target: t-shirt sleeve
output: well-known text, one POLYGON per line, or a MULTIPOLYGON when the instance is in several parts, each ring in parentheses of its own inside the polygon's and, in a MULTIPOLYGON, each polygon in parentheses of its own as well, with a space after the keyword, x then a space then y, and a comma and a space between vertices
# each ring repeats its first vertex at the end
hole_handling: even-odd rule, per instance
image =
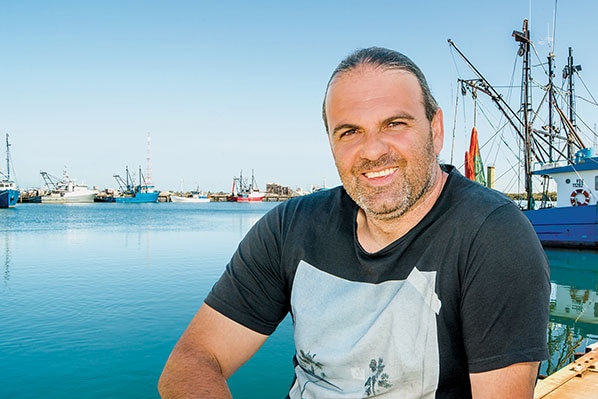
POLYGON ((548 358, 546 334, 549 314, 550 280, 546 255, 529 221, 521 211, 509 204, 498 208, 487 218, 477 235, 471 251, 467 269, 463 276, 461 313, 464 340, 470 372, 481 372, 504 367, 518 362, 541 361, 548 358))
POLYGON ((288 312, 289 306, 286 292, 289 286, 281 269, 280 255, 281 229, 280 214, 276 209, 266 214, 254 225, 243 239, 226 267, 225 271, 213 287, 205 300, 206 304, 227 317, 261 334, 270 335, 288 312))

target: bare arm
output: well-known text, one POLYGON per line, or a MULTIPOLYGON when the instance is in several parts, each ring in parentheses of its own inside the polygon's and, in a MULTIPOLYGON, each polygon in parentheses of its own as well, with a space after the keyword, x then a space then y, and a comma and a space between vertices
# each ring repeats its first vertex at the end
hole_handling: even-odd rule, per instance
POLYGON ((235 371, 255 353, 266 340, 267 336, 257 333, 231 320, 204 304, 199 310, 175 346, 164 368, 157 387, 163 399, 180 398, 222 399, 231 397, 226 381, 235 371))
POLYGON ((470 378, 472 390, 472 395, 474 399, 502 399, 506 398, 513 399, 532 399, 538 371, 539 362, 528 362, 524 363, 517 363, 501 369, 493 370, 486 372, 470 374, 470 378))

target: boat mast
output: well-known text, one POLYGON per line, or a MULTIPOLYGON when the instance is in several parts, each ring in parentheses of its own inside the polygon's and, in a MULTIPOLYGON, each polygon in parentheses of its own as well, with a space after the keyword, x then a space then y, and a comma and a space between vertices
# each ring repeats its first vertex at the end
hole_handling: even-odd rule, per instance
POLYGON ((254 175, 254 169, 252 169, 252 180, 251 184, 250 189, 251 192, 255 191, 259 191, 254 175))
POLYGON ((530 32, 528 28, 528 20, 524 18, 522 31, 513 31, 512 35, 520 45, 518 55, 523 58, 522 85, 522 106, 521 110, 523 118, 522 120, 524 137, 524 158, 525 188, 527 199, 527 209, 530 210, 534 208, 531 162, 531 149, 532 129, 531 122, 532 106, 530 84, 530 32))
POLYGON ((548 86, 548 124, 547 128, 549 144, 548 153, 549 158, 549 162, 554 162, 553 151, 555 136, 555 129, 553 121, 553 112, 554 90, 553 80, 554 76, 553 65, 554 58, 555 56, 553 52, 550 52, 548 56, 548 77, 549 81, 548 86))
POLYGON ((9 136, 7 132, 6 137, 6 161, 7 171, 6 176, 7 174, 7 180, 10 181, 10 163, 9 148, 10 146, 9 141, 9 136))
POLYGON ((128 168, 128 165, 126 165, 126 182, 127 190, 132 190, 134 186, 135 181, 134 183, 133 177, 132 177, 128 168))
POLYGON ((527 19, 524 19, 522 32, 513 31, 512 35, 519 44, 518 55, 523 58, 521 94, 521 107, 517 112, 507 104, 503 97, 496 90, 481 74, 457 47, 452 40, 448 40, 449 44, 461 57, 475 74, 478 79, 457 79, 461 84, 461 89, 463 96, 468 88, 475 98, 477 90, 482 92, 490 97, 519 137, 524 154, 524 181, 527 209, 534 209, 532 169, 534 159, 541 163, 552 162, 567 159, 569 164, 574 164, 575 150, 586 148, 578 132, 575 122, 574 85, 572 79, 572 74, 581 70, 581 65, 573 66, 572 52, 571 48, 568 65, 563 69, 563 78, 569 78, 569 116, 560 108, 555 99, 556 94, 553 83, 554 73, 554 53, 550 53, 548 58, 549 74, 549 83, 547 89, 549 119, 548 126, 543 126, 541 131, 536 131, 533 126, 535 118, 532 101, 531 50, 531 42, 527 19), (560 133, 561 125, 555 125, 553 120, 556 116, 561 121, 566 133, 564 138, 560 133), (566 140, 566 149, 559 144, 566 140))
MULTIPOLYGON (((571 125, 572 132, 570 133, 573 135, 577 132, 577 128, 575 112, 575 90, 573 76, 575 72, 581 71, 581 65, 573 65, 573 51, 571 47, 569 47, 568 63, 563 69, 563 79, 568 79, 569 109, 569 121, 571 125)), ((567 155, 569 160, 572 160, 574 155, 573 140, 568 138, 567 141, 567 155)))

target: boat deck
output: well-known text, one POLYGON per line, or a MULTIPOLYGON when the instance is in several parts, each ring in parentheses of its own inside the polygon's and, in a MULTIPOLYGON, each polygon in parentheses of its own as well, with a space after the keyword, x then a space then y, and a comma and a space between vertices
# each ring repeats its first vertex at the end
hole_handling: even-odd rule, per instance
POLYGON ((534 395, 534 399, 583 399, 596 397, 598 393, 598 343, 588 346, 585 354, 572 363, 554 373, 542 380, 538 381, 534 395))

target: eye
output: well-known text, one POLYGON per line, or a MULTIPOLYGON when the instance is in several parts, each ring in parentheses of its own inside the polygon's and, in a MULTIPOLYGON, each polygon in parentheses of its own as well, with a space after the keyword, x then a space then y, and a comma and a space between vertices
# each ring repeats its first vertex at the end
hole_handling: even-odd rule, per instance
POLYGON ((388 127, 392 128, 397 127, 401 127, 406 125, 406 123, 404 121, 400 120, 393 120, 388 123, 388 127))
POLYGON ((349 137, 353 136, 358 133, 358 129, 354 128, 345 128, 347 129, 338 130, 337 133, 337 137, 339 140, 342 139, 351 138, 349 137))
POLYGON ((340 131, 339 137, 343 137, 352 135, 356 133, 356 129, 348 129, 341 132, 340 131))

